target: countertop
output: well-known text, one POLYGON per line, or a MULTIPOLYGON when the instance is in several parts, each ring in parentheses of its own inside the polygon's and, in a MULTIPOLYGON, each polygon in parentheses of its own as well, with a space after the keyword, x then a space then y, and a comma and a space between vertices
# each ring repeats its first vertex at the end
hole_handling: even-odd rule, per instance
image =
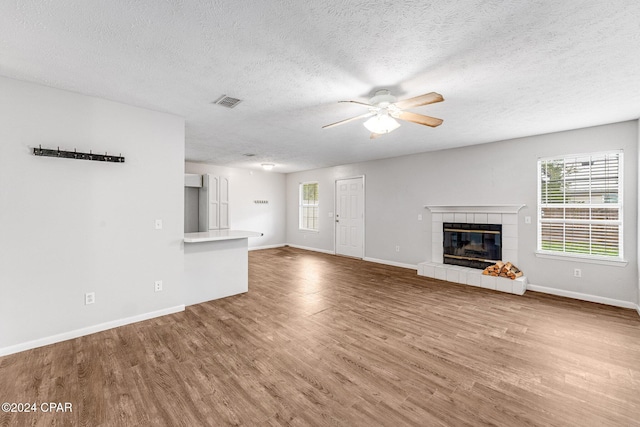
POLYGON ((195 243, 212 241, 216 241, 240 239, 252 237, 259 237, 263 235, 263 233, 251 231, 235 230, 225 229, 227 230, 216 230, 204 232, 200 232, 184 233, 184 243, 195 243))

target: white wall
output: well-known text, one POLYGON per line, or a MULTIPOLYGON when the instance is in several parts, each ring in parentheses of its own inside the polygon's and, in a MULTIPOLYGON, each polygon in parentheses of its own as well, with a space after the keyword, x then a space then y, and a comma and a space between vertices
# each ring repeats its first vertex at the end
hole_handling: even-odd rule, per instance
POLYGON ((24 82, 0 78, 0 256, 0 354, 31 341, 39 341, 60 334, 69 337, 75 331, 125 319, 178 308, 183 303, 181 283, 183 264, 182 236, 183 232, 184 119, 178 117, 24 82), (122 154, 127 159, 124 164, 40 157, 31 154, 31 148, 39 144, 43 147, 122 154), (85 292, 96 292, 96 303, 84 306, 85 292), (163 280, 164 292, 154 293, 154 280, 163 280), (163 230, 154 230, 154 219, 163 219, 163 230))
POLYGON ((285 243, 285 228, 286 186, 285 175, 271 171, 256 171, 197 163, 188 162, 184 165, 186 173, 219 175, 228 177, 230 181, 230 227, 234 229, 260 232, 265 234, 261 237, 249 238, 249 248, 259 248, 281 246, 285 243), (269 204, 255 204, 254 200, 267 200, 269 204))
POLYGON ((634 304, 638 299, 637 239, 638 149, 638 122, 630 121, 621 123, 460 148, 289 174, 287 178, 287 240, 289 244, 334 252, 334 221, 328 216, 334 210, 334 183, 336 179, 364 175, 366 200, 365 215, 366 230, 365 257, 412 265, 431 259, 431 215, 424 205, 454 205, 527 204, 519 213, 519 266, 528 277, 530 283, 577 295, 587 295, 634 304), (537 157, 598 151, 623 148, 625 154, 624 183, 625 257, 629 262, 625 267, 609 266, 573 261, 543 259, 535 256, 536 244, 537 157), (319 181, 320 231, 316 233, 300 232, 297 227, 298 207, 298 184, 305 181, 319 181), (582 279, 573 277, 573 268, 582 268, 582 279), (532 216, 532 224, 524 224, 524 216, 532 216), (423 214, 423 221, 417 221, 418 214, 423 214), (395 252, 395 245, 400 245, 400 252, 395 252))

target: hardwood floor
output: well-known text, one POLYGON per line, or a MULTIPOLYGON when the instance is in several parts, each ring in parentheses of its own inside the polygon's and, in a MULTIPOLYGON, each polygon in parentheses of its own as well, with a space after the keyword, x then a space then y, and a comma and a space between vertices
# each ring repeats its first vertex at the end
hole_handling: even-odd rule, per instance
POLYGON ((289 248, 250 252, 250 293, 189 307, 183 312, 0 358, 0 402, 71 402, 73 413, 0 413, 0 425, 175 426, 265 425, 420 426, 465 426, 488 425, 511 426, 640 426, 640 316, 634 311, 528 292, 523 297, 418 277, 415 271, 289 248))

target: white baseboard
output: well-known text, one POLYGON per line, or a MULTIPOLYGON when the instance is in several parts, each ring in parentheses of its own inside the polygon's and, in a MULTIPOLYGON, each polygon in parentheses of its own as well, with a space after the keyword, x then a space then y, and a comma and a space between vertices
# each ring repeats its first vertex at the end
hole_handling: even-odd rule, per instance
POLYGON ((256 250, 271 249, 276 248, 280 248, 285 246, 285 244, 277 244, 273 245, 269 245, 253 247, 249 247, 248 250, 251 251, 256 250))
POLYGON ((42 338, 11 346, 0 348, 0 356, 4 356, 68 340, 122 326, 154 318, 183 311, 185 310, 185 305, 180 305, 168 308, 112 321, 99 324, 51 336, 42 338))
MULTIPOLYGON (((362 259, 365 261, 394 266, 403 268, 412 269, 417 271, 417 265, 402 263, 398 262, 379 259, 375 258, 365 257, 362 259)), ((335 255, 334 251, 325 250, 321 249, 291 244, 286 245, 294 248, 312 251, 335 255)))
POLYGON ((399 267, 416 270, 417 272, 417 265, 402 263, 398 262, 379 259, 367 257, 363 258, 363 260, 370 262, 372 262, 382 264, 399 267))
POLYGON ((298 245, 290 244, 286 244, 286 246, 289 246, 294 248, 312 251, 328 254, 335 255, 334 251, 325 250, 311 247, 307 247, 298 245))
POLYGON ((604 297, 564 290, 535 285, 529 283, 527 286, 527 290, 549 294, 581 300, 619 307, 636 309, 640 315, 640 308, 635 303, 604 297))

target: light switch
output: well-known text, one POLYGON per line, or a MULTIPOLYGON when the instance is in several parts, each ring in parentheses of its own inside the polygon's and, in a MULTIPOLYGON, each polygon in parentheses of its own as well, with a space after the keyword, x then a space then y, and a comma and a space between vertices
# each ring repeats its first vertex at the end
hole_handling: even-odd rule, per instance
POLYGON ((328 215, 329 218, 332 218, 333 216, 333 212, 329 212, 328 215))
POLYGON ((423 217, 422 218, 422 214, 418 214, 418 221, 422 221, 423 217))
POLYGON ((160 219, 156 219, 155 222, 155 229, 158 230, 162 229, 163 225, 162 224, 162 220, 160 219))
POLYGON ((526 216, 524 217, 525 223, 526 224, 531 224, 532 221, 531 216, 526 216))

